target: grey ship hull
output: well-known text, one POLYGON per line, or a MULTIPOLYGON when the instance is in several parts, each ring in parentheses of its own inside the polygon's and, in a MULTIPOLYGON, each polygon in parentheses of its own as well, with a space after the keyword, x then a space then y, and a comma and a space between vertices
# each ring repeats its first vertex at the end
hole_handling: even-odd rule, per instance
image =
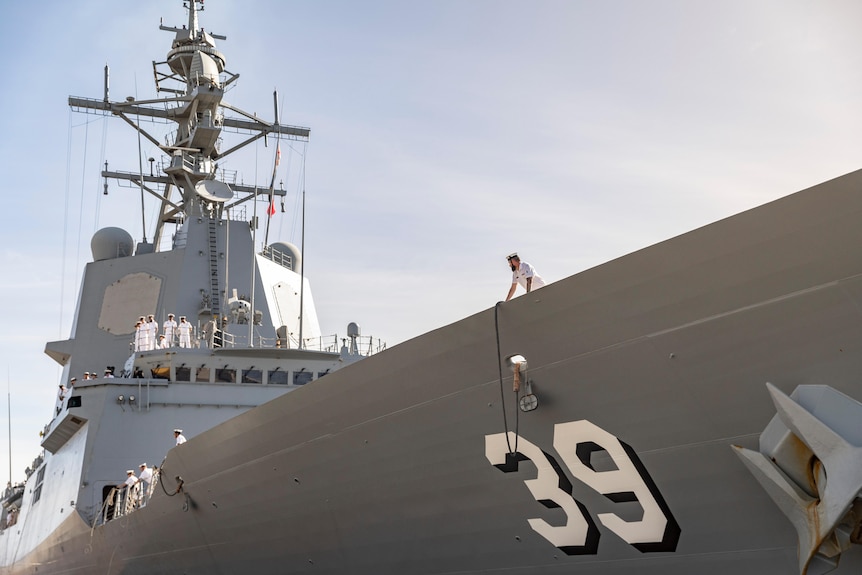
MULTIPOLYGON (((147 507, 91 531, 75 514, 46 543, 17 564, 12 573, 116 573, 131 574, 276 573, 439 574, 443 573, 726 574, 787 575, 798 572, 796 531, 730 447, 734 444, 756 450, 759 436, 777 411, 764 384, 769 381, 788 394, 801 384, 824 384, 862 401, 862 225, 862 172, 856 172, 573 276, 497 307, 486 311, 383 352, 238 416, 172 450, 164 463, 164 484, 147 507), (523 460, 517 472, 503 473, 486 458, 486 436, 517 431, 518 439, 553 455, 556 424, 586 420, 632 447, 679 530, 666 529, 666 549, 637 550, 595 518, 604 513, 638 514, 637 503, 614 503, 576 479, 571 492, 597 528, 588 549, 570 555, 532 529, 527 519, 540 518, 555 526, 566 522, 564 511, 539 504, 522 481, 537 478, 536 466, 523 460), (503 392, 499 380, 498 336, 502 356, 525 356, 539 408, 516 416, 511 371, 504 371, 503 392), (184 480, 182 492, 172 495, 178 475, 184 480)), ((836 574, 862 571, 862 545, 843 552, 836 574)))

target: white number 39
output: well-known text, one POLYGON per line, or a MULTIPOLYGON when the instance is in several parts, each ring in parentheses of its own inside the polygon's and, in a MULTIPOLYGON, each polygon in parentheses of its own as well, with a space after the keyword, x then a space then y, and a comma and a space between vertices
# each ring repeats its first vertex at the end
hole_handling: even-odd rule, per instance
MULTIPOLYGON (((611 434, 586 420, 555 425, 553 446, 575 478, 613 502, 637 501, 643 509, 642 517, 636 521, 626 521, 613 513, 601 513, 596 516, 604 526, 623 540, 642 552, 675 551, 681 531, 657 487, 633 449, 611 434), (597 451, 605 451, 617 469, 596 471, 590 463, 590 455, 597 451)), ((531 527, 551 543, 569 555, 597 553, 599 533, 585 506, 573 497, 571 483, 553 456, 521 437, 503 433, 485 436, 486 459, 493 465, 507 473, 518 471, 518 461, 529 459, 537 468, 536 478, 524 481, 535 499, 547 507, 562 508, 567 517, 565 525, 553 526, 538 518, 528 520, 531 527), (509 453, 510 446, 518 445, 516 453, 509 453)))

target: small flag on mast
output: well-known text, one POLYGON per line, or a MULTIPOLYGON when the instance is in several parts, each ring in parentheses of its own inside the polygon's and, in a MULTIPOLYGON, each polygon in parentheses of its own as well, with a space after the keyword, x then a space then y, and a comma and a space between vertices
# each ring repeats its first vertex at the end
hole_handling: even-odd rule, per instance
POLYGON ((272 217, 275 213, 276 211, 274 203, 274 199, 271 195, 269 205, 267 209, 267 213, 269 217, 272 217))

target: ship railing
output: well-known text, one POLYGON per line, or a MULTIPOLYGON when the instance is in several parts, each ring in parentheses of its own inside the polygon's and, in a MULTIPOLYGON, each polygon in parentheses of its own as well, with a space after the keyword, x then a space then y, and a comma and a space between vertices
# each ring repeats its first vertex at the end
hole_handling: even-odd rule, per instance
POLYGON ((262 250, 261 255, 282 266, 293 271, 293 258, 289 253, 267 246, 262 250))
POLYGON ((323 336, 315 338, 304 338, 303 343, 304 349, 336 353, 340 352, 341 348, 346 348, 355 355, 369 356, 382 351, 386 348, 386 343, 379 339, 372 336, 356 336, 353 338, 341 338, 340 346, 338 334, 323 336))
MULTIPOLYGON (((344 348, 354 355, 370 356, 386 349, 386 344, 383 340, 369 336, 356 336, 352 338, 341 338, 336 334, 302 339, 304 344, 300 345, 298 338, 288 333, 286 338, 257 336, 253 337, 253 347, 262 348, 274 348, 301 349, 331 353, 340 353, 344 348)), ((226 331, 218 330, 213 342, 213 347, 238 348, 248 347, 248 336, 233 334, 226 331)))
POLYGON ((97 517, 97 522, 104 524, 110 521, 130 514, 137 510, 146 506, 152 496, 156 484, 159 480, 159 469, 154 469, 152 478, 148 484, 144 485, 141 481, 130 487, 114 487, 107 496, 97 517))
POLYGON ((231 348, 236 347, 237 340, 237 336, 227 331, 217 330, 217 339, 220 335, 221 343, 221 347, 229 347, 231 348))

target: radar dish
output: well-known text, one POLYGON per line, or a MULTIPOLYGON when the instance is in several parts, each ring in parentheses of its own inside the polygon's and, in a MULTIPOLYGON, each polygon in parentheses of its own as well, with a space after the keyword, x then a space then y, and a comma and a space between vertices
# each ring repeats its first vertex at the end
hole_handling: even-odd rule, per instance
POLYGON ((233 193, 229 186, 225 183, 217 180, 202 180, 195 185, 195 190, 199 196, 206 200, 213 202, 224 202, 233 197, 233 193))

